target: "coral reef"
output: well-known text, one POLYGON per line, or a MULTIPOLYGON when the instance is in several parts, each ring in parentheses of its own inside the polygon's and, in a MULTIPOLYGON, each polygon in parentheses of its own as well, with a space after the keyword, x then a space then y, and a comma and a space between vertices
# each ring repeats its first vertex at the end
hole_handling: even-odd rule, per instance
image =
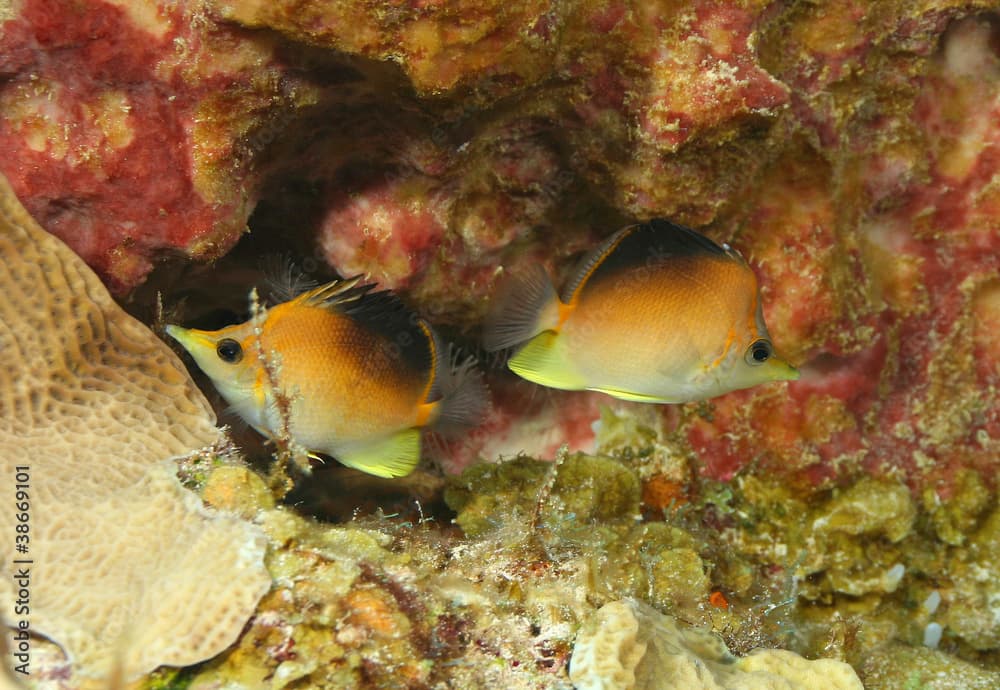
MULTIPOLYGON (((208 688, 227 683, 281 687, 432 687, 436 685, 569 688, 603 681, 580 678, 588 667, 601 679, 605 672, 585 663, 573 671, 573 651, 592 645, 595 623, 617 607, 622 625, 596 625, 603 635, 626 629, 630 616, 639 631, 632 653, 625 638, 604 641, 619 648, 622 667, 635 673, 637 687, 647 687, 642 665, 673 650, 680 674, 693 653, 723 688, 751 673, 805 684, 820 671, 830 684, 840 677, 848 688, 859 681, 842 660, 855 667, 868 687, 900 687, 952 671, 983 688, 998 672, 979 665, 919 645, 925 624, 932 619, 944 621, 970 584, 961 580, 963 549, 933 545, 927 509, 902 502, 860 528, 839 521, 852 510, 892 503, 900 486, 865 480, 843 491, 802 501, 780 485, 742 481, 727 485, 704 479, 685 485, 689 502, 641 521, 640 459, 623 460, 575 454, 551 463, 524 458, 496 465, 478 465, 450 480, 446 495, 463 533, 419 512, 410 520, 377 514, 338 525, 322 524, 274 503, 262 479, 245 468, 222 466, 208 472, 200 490, 208 504, 259 523, 272 546, 266 561, 275 582, 235 647, 205 665, 167 675, 189 688, 208 688), (929 611, 930 591, 940 591, 941 611, 929 611), (643 646, 651 656, 640 664, 643 646), (663 639, 649 639, 655 629, 663 639)), ((942 645, 973 659, 977 653, 948 625, 942 645)), ((666 661, 655 663, 662 680, 666 661)))
POLYGON ((23 603, 4 612, 30 624, 30 632, 54 639, 65 652, 63 677, 104 679, 115 673, 133 680, 163 664, 188 665, 213 656, 233 642, 271 581, 263 569, 264 540, 260 530, 238 519, 205 510, 195 495, 179 485, 174 458, 208 452, 225 444, 209 407, 174 354, 149 329, 122 311, 84 262, 30 219, 0 176, 0 345, 8 363, 0 373, 0 469, 18 509, 0 510, 0 528, 6 536, 0 548, 4 563, 12 564, 0 579, 0 600, 23 603))
MULTIPOLYGON (((693 653, 721 686, 766 677, 796 688, 820 671, 829 682, 842 677, 846 687, 857 687, 857 678, 842 661, 848 661, 870 687, 899 687, 953 672, 975 687, 988 687, 997 672, 981 666, 993 657, 973 647, 983 630, 970 623, 971 633, 949 622, 952 606, 963 607, 968 596, 992 597, 971 575, 986 562, 996 527, 974 483, 968 483, 965 517, 983 526, 961 545, 948 545, 935 537, 934 507, 911 501, 900 483, 863 479, 846 489, 807 496, 777 482, 747 476, 726 484, 691 475, 664 505, 664 473, 648 475, 649 452, 616 458, 562 453, 554 463, 527 458, 474 466, 449 481, 445 493, 461 532, 418 507, 405 518, 377 513, 334 526, 300 515, 306 504, 277 505, 262 478, 244 466, 199 463, 183 473, 211 507, 259 525, 270 544, 265 562, 275 585, 260 603, 235 645, 210 661, 189 669, 159 671, 147 687, 211 688, 222 685, 330 688, 457 687, 566 688, 603 682, 574 675, 572 654, 592 643, 593 628, 610 606, 624 610, 642 632, 634 654, 622 648, 622 664, 636 674, 636 687, 646 687, 644 664, 666 654, 682 674, 693 653), (946 622, 943 646, 980 664, 918 646, 928 620, 946 622)), ((57 669, 63 658, 47 653, 37 655, 57 669)), ((642 429, 633 430, 633 447, 642 450, 642 429)), ((614 438, 620 444, 625 430, 616 428, 614 438)), ((68 687, 46 681, 37 687, 68 687)), ((611 624, 597 627, 610 635, 611 624)))
MULTIPOLYGON (((237 645, 213 661, 180 675, 189 688, 207 688, 230 682, 248 686, 339 688, 432 687, 443 684, 459 687, 569 688, 568 663, 579 630, 607 603, 638 596, 672 610, 677 616, 713 625, 706 608, 709 568, 699 555, 702 534, 662 523, 636 524, 640 485, 634 469, 609 458, 575 455, 554 464, 529 459, 473 468, 452 481, 447 498, 458 510, 465 534, 457 534, 429 518, 410 523, 375 515, 340 525, 319 524, 269 500, 264 481, 244 468, 220 466, 208 475, 201 493, 212 506, 255 520, 266 532, 273 547, 266 560, 275 582, 237 645), (501 472, 504 477, 490 482, 487 472, 501 472)), ((791 676, 765 662, 780 655, 761 653, 738 662, 762 675, 791 676)), ((855 677, 841 662, 819 661, 810 668, 827 669, 827 677, 855 677)), ((637 602, 630 605, 647 623, 662 615, 637 602)), ((723 644, 714 640, 715 656, 704 650, 705 657, 723 659, 723 644)), ((711 634, 691 632, 679 636, 712 640, 711 634)))
MULTIPOLYGON (((151 317, 160 291, 183 323, 211 329, 242 320, 261 254, 290 251, 310 279, 360 273, 400 292, 402 298, 449 336, 474 340, 499 280, 527 264, 542 263, 559 283, 581 254, 625 223, 662 215, 703 230, 741 250, 762 282, 765 316, 779 352, 801 368, 803 378, 679 407, 644 406, 529 386, 490 366, 494 411, 477 431, 445 444, 440 464, 457 529, 434 484, 420 500, 434 520, 361 517, 391 500, 385 487, 327 480, 319 503, 346 525, 320 524, 285 508, 243 468, 212 469, 214 454, 181 463, 188 485, 201 487, 206 500, 254 519, 269 537, 268 566, 277 581, 232 651, 210 663, 157 680, 200 687, 242 677, 249 686, 424 687, 568 687, 567 662, 578 629, 602 604, 634 597, 678 619, 720 632, 733 654, 778 647, 850 662, 868 687, 944 687, 949 677, 970 687, 995 687, 998 661, 997 461, 1000 460, 1000 14, 988 0, 784 2, 582 0, 574 3, 231 2, 227 0, 0 0, 0 169, 41 226, 62 238, 134 313, 151 317)), ((92 445, 107 458, 154 460, 188 452, 218 439, 202 399, 150 385, 156 422, 131 405, 101 417, 123 434, 102 434, 92 445), (169 421, 166 410, 178 407, 203 421, 169 421), (174 446, 149 440, 157 432, 185 441, 174 446)), ((112 464, 102 474, 72 464, 76 455, 47 455, 41 440, 95 437, 83 412, 76 421, 47 418, 63 408, 53 404, 42 417, 10 378, 0 389, 4 425, 22 417, 53 431, 31 441, 88 491, 125 471, 112 464)), ((77 351, 76 337, 25 341, 38 351, 38 381, 67 382, 52 364, 77 351)), ((76 392, 75 411, 129 380, 115 376, 76 392)), ((107 295, 91 283, 74 293, 74 309, 91 298, 110 308, 107 295)), ((27 281, 30 264, 4 263, 0 277, 27 281)), ((168 357, 136 356, 148 374, 168 357)), ((138 346, 99 352, 96 360, 139 351, 138 346)), ((115 327, 136 342, 146 342, 127 321, 115 327)), ((65 322, 87 340, 87 319, 65 322)), ((183 379, 171 358, 168 383, 183 379)))

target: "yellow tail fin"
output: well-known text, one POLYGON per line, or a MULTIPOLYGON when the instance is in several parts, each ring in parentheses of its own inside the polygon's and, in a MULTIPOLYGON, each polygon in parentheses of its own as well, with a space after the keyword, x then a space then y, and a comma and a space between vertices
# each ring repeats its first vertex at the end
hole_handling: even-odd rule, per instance
POLYGON ((566 390, 583 390, 587 388, 586 381, 573 367, 566 356, 558 333, 547 331, 536 336, 512 357, 508 365, 510 369, 526 380, 549 387, 566 390))
POLYGON ((364 444, 358 444, 337 452, 335 456, 342 464, 379 477, 392 478, 404 476, 411 473, 420 460, 420 431, 416 429, 408 429, 391 436, 364 444))

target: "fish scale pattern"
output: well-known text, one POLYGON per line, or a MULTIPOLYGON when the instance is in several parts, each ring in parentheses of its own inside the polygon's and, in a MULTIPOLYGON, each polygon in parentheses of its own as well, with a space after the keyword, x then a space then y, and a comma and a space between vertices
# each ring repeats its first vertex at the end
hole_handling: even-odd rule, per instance
MULTIPOLYGON (((5 360, 0 375, 0 485, 11 488, 0 513, 0 556, 6 564, 18 557, 30 559, 31 628, 61 645, 79 677, 103 678, 118 668, 131 679, 164 664, 185 666, 213 656, 232 643, 271 583, 262 559, 266 542, 256 526, 209 510, 177 481, 173 459, 221 441, 210 407, 171 350, 148 329, 118 307, 92 271, 60 241, 42 230, 21 206, 0 175, 0 352, 5 360), (27 554, 15 554, 13 491, 16 468, 26 468, 31 532, 27 554)), ((9 570, 0 577, 0 600, 11 601, 19 594, 9 570)))

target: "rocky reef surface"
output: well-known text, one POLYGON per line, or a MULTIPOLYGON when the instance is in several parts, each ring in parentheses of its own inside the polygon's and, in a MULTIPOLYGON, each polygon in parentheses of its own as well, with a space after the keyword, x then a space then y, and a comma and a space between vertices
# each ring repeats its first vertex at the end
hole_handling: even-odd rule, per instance
MULTIPOLYGON (((163 674, 152 683, 214 687, 241 673, 247 687, 436 687, 449 682, 568 687, 567 664, 577 629, 606 603, 639 599, 683 621, 712 627, 737 655, 761 645, 847 660, 871 687, 995 687, 1000 643, 995 476, 1000 458, 1000 16, 990 2, 620 2, 300 2, 0 0, 0 169, 30 214, 83 258, 130 311, 152 323, 156 298, 186 321, 213 327, 246 314, 248 288, 261 281, 261 257, 289 253, 309 278, 362 274, 390 288, 449 335, 473 345, 497 284, 508 272, 538 261, 564 277, 584 250, 629 221, 664 215, 739 248, 762 280, 766 319, 779 351, 803 370, 802 378, 684 406, 643 407, 592 394, 542 391, 492 367, 493 412, 480 428, 435 460, 447 474, 390 487, 320 469, 295 490, 306 496, 298 511, 279 505, 246 469, 202 470, 188 483, 260 525, 269 536, 272 587, 234 649, 206 667, 163 674), (521 453, 550 462, 564 443, 574 452, 557 466, 525 458, 493 464, 521 453), (415 517, 413 494, 429 512, 415 517)), ((247 443, 246 453, 259 469, 266 453, 247 443)))

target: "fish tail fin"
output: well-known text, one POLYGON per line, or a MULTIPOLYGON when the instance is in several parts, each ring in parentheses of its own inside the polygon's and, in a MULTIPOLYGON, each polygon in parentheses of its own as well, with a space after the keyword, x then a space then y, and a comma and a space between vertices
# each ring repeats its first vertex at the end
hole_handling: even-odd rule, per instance
POLYGON ((508 363, 509 368, 524 379, 547 387, 566 390, 583 390, 587 388, 586 380, 573 367, 563 347, 564 339, 560 339, 559 334, 550 330, 539 334, 530 341, 515 354, 508 363))
POLYGON ((498 351, 518 345, 543 332, 558 327, 560 301, 548 274, 542 266, 535 264, 531 269, 513 275, 501 288, 487 317, 484 331, 483 346, 488 351, 498 351))
POLYGON ((336 459, 345 465, 372 475, 385 478, 394 478, 409 475, 420 461, 420 433, 418 429, 411 428, 376 441, 353 445, 336 453, 336 459))
POLYGON ((480 424, 488 411, 490 398, 489 390, 473 356, 462 357, 459 351, 452 346, 448 346, 446 358, 438 362, 431 394, 437 401, 432 403, 433 411, 428 417, 429 423, 433 425, 435 432, 448 436, 480 424))

